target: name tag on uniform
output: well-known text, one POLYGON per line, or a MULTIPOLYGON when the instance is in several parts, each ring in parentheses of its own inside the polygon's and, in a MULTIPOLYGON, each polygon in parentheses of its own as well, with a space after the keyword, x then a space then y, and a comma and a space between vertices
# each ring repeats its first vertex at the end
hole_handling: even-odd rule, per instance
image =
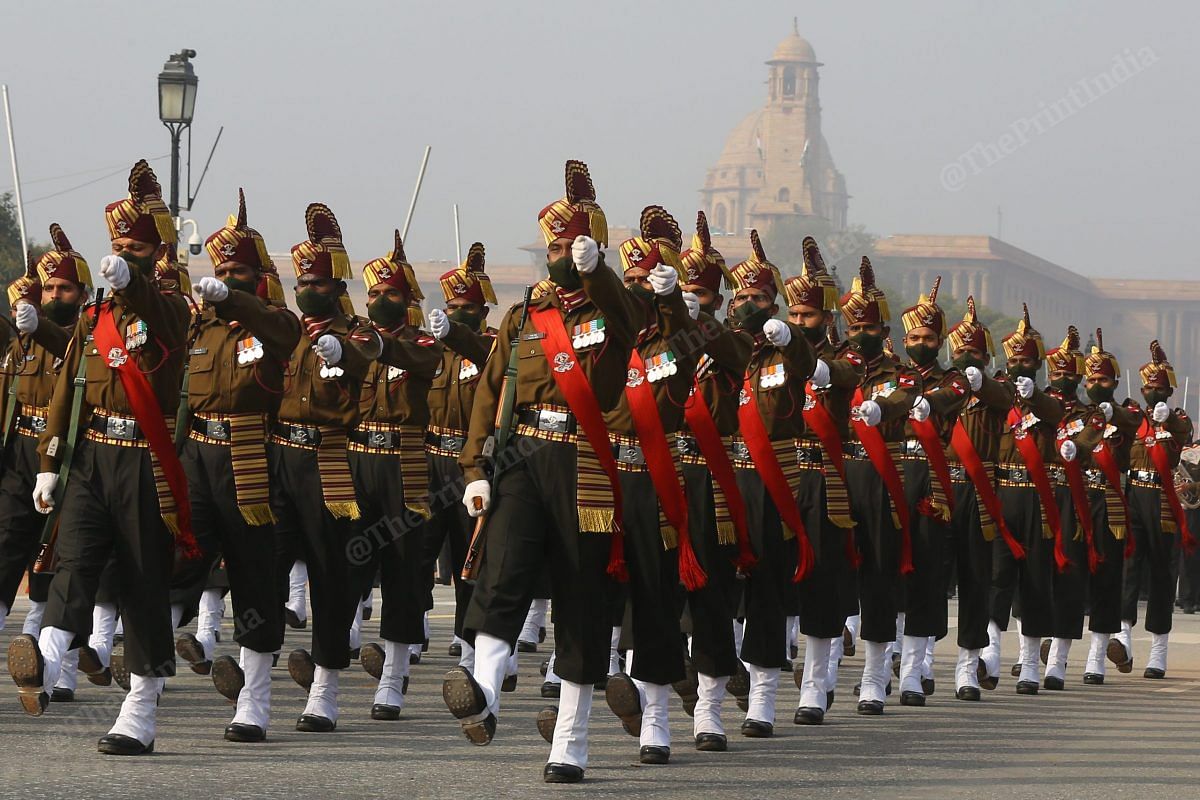
POLYGON ((396 382, 404 380, 407 375, 407 371, 401 368, 389 366, 387 370, 386 379, 387 382, 396 382))
POLYGON ((525 341, 531 341, 540 340, 546 338, 546 334, 542 332, 534 332, 532 333, 525 334, 519 338, 525 341))
POLYGON ((760 374, 760 387, 765 389, 781 386, 786 382, 786 372, 783 363, 778 363, 765 367, 760 374))
POLYGON ((477 365, 468 359, 463 358, 460 364, 459 376, 459 380, 469 380, 475 377, 479 374, 479 369, 477 365))
POLYGON ((148 341, 148 324, 142 320, 137 320, 128 327, 126 332, 125 347, 126 351, 131 351, 141 347, 148 341))
POLYGON ((889 381, 874 385, 868 393, 868 399, 873 400, 880 397, 885 398, 889 397, 898 387, 897 381, 889 381))
POLYGON ((575 350, 595 345, 605 341, 605 319, 601 317, 573 326, 572 337, 572 343, 575 350))
POLYGON ((198 348, 193 348, 188 351, 188 356, 197 355, 202 355, 208 352, 208 347, 196 347, 198 348))
POLYGON ((646 363, 646 373, 648 380, 652 383, 677 374, 678 368, 676 357, 672 351, 667 351, 649 359, 646 363))

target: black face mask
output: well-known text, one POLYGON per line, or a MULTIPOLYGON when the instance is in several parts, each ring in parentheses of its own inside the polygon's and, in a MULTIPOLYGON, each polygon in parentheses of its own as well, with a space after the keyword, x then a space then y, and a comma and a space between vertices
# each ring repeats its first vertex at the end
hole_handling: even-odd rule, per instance
POLYGON ((1142 389, 1143 396, 1148 406, 1152 407, 1161 402, 1165 403, 1169 399, 1170 395, 1166 390, 1156 388, 1142 389))
POLYGON ((960 371, 964 371, 969 367, 974 367, 981 370, 985 368, 985 362, 981 359, 971 355, 964 354, 957 357, 952 361, 953 366, 960 371))
POLYGON ((756 334, 761 332, 766 321, 772 318, 771 307, 759 308, 754 302, 746 301, 731 311, 731 316, 736 327, 749 333, 756 334))
POLYGON ((1093 385, 1086 388, 1086 393, 1089 399, 1092 403, 1099 404, 1105 402, 1113 403, 1115 392, 1115 387, 1109 387, 1097 385, 1093 385))
POLYGON ((823 326, 811 327, 801 326, 804 337, 809 341, 809 343, 815 346, 825 341, 827 337, 827 333, 828 329, 823 326))
POLYGON ((882 336, 868 333, 859 333, 848 336, 847 339, 854 350, 868 359, 878 357, 883 351, 884 340, 882 336))
POLYGON ((407 321, 408 306, 404 303, 392 301, 385 296, 379 296, 368 304, 368 317, 377 324, 389 328, 394 327, 407 321))
POLYGON ((655 293, 652 289, 648 289, 636 283, 628 285, 628 290, 645 305, 652 304, 655 293))
POLYGON ((1016 365, 1006 367, 1007 374, 1013 379, 1021 377, 1032 379, 1037 378, 1038 367, 1029 367, 1016 365))
POLYGON ((1058 378, 1050 382, 1051 387, 1060 392, 1069 396, 1076 395, 1080 380, 1079 378, 1058 378))
POLYGON ((256 293, 258 284, 257 279, 246 280, 242 280, 232 277, 225 277, 222 282, 231 290, 240 291, 252 294, 256 293))
POLYGON ((563 290, 572 291, 581 288, 582 282, 570 256, 566 256, 546 264, 550 280, 563 290))
POLYGON ((58 300, 49 300, 42 304, 41 309, 43 315, 53 322, 61 326, 65 327, 72 324, 75 320, 78 313, 79 305, 58 300))
POLYGON ((297 292, 296 297, 297 305, 302 313, 308 316, 320 317, 331 316, 337 307, 338 302, 336 294, 323 294, 312 288, 305 288, 297 292))
POLYGON ((476 312, 472 312, 462 308, 458 308, 448 313, 447 317, 452 321, 463 325, 474 331, 480 330, 482 322, 482 316, 476 312))
POLYGON ((926 366, 935 362, 940 348, 928 346, 924 344, 906 345, 906 352, 914 364, 920 367, 926 366))
POLYGON ((143 257, 134 255, 127 251, 122 251, 117 255, 130 264, 136 267, 143 276, 149 278, 153 278, 155 261, 152 257, 143 257))

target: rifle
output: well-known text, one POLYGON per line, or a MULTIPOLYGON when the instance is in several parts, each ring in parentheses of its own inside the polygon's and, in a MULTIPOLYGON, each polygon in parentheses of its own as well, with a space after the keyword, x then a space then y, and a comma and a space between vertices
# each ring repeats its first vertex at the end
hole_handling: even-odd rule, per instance
MULTIPOLYGON (((484 456, 498 456, 504 451, 511 433, 514 414, 519 356, 520 336, 527 322, 533 287, 526 285, 519 325, 510 344, 510 356, 503 378, 495 426, 495 435, 484 447, 484 456)), ((483 547, 486 514, 482 514, 477 518, 461 574, 463 580, 474 581, 478 575, 480 555, 483 547)), ((493 497, 498 486, 498 480, 502 470, 500 462, 494 460, 492 476, 490 480, 493 497)), ((483 505, 476 497, 474 503, 477 510, 483 505)))

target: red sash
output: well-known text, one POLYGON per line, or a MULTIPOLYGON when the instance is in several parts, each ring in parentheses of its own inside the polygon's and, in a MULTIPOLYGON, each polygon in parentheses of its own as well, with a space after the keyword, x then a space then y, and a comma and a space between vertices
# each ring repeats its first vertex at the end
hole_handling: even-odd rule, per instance
POLYGON ((1088 565, 1090 573, 1095 573, 1099 563, 1104 558, 1097 551, 1095 546, 1090 504, 1088 500, 1082 469, 1077 459, 1069 461, 1064 460, 1063 464, 1076 516, 1085 536, 1088 553, 1088 565))
POLYGON ((951 443, 973 484, 978 498, 996 525, 1014 558, 1020 560, 1025 558, 1026 554, 1020 542, 1015 538, 1006 524, 1000 502, 996 494, 995 489, 980 456, 960 418, 956 423, 951 443))
MULTIPOLYGON (((947 499, 948 510, 952 515, 954 500, 954 492, 948 462, 945 455, 944 446, 931 419, 927 418, 923 421, 919 421, 910 417, 909 424, 923 448, 931 470, 938 481, 947 499)), ((949 516, 941 521, 948 522, 949 516)))
POLYGON ((724 496, 736 531, 738 543, 738 554, 735 564, 739 572, 747 572, 755 565, 757 560, 753 553, 749 539, 744 501, 738 487, 729 453, 721 437, 712 414, 705 401, 698 383, 694 382, 694 387, 691 398, 684 408, 686 425, 695 437, 709 470, 724 496))
MULTIPOLYGON (((841 436, 832 417, 816 393, 811 381, 807 381, 805 386, 806 400, 803 416, 806 426, 816 434, 823 448, 841 479, 843 485, 847 484, 841 436)), ((854 539, 854 528, 845 528, 845 555, 850 565, 855 568, 861 566, 861 555, 858 551, 854 539)))
POLYGON ((1061 520, 1043 458, 1039 450, 1035 437, 1020 428, 1023 416, 1019 407, 1014 406, 1008 415, 1007 422, 1013 433, 1015 444, 1022 457, 1038 495, 1045 523, 1049 526, 1055 539, 1054 552, 1055 561, 1060 572, 1065 570, 1070 563, 1063 548, 1061 520))
POLYGON ((635 347, 630 356, 625 393, 649 473, 664 514, 670 524, 677 531, 678 551, 678 567, 681 581, 688 591, 696 591, 706 585, 707 577, 697 559, 690 538, 686 497, 682 488, 651 384, 647 377, 644 360, 635 347))
POLYGON ((1103 473, 1110 489, 1115 492, 1120 500, 1123 517, 1118 524, 1125 529, 1125 541, 1124 558, 1128 559, 1134 556, 1136 546, 1129 525, 1130 516, 1127 498, 1121 489, 1120 472, 1115 456, 1106 441, 1101 441, 1093 451, 1093 457, 1103 473))
MULTIPOLYGON (((913 572, 909 509, 905 498, 902 480, 881 433, 877 428, 869 425, 864 421, 852 418, 851 423, 868 456, 888 491, 901 533, 900 574, 907 574, 913 572)), ((854 406, 861 405, 865 400, 860 386, 856 391, 852 402, 854 406)))
POLYGON ((1160 482, 1173 518, 1181 534, 1181 544, 1186 554, 1190 554, 1196 549, 1196 541, 1191 532, 1174 483, 1173 473, 1166 448, 1160 445, 1156 437, 1156 430, 1147 411, 1137 435, 1142 438, 1146 449, 1160 477, 1160 482))
POLYGON ((607 477, 613 494, 614 514, 612 537, 607 573, 623 583, 629 579, 624 554, 622 518, 622 496, 612 447, 599 405, 589 382, 578 364, 578 359, 566 330, 559 310, 553 306, 530 310, 530 319, 536 329, 544 335, 541 345, 557 387, 575 416, 607 477))
POLYGON ((738 417, 741 433, 762 481, 783 522, 796 534, 798 552, 798 563, 792 581, 797 583, 804 579, 812 567, 814 556, 804 523, 800 515, 796 499, 776 456, 760 413, 756 397, 752 387, 752 375, 747 371, 739 399, 738 417))
POLYGON ((162 470, 175 503, 178 517, 176 544, 182 556, 189 560, 198 558, 202 555, 192 532, 190 502, 186 477, 157 399, 149 382, 132 356, 127 352, 115 321, 115 309, 109 304, 106 313, 99 313, 93 332, 95 345, 107 365, 116 371, 134 416, 145 435, 150 449, 162 470))

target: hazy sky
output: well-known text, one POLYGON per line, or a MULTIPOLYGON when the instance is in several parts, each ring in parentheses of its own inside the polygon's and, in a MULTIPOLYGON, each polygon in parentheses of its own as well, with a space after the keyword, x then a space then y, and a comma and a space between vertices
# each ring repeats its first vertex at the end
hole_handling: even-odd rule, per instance
MULTIPOLYGON (((518 246, 536 239, 535 212, 562 193, 562 162, 571 156, 588 162, 610 224, 631 224, 645 204, 662 203, 687 225, 699 204, 698 189, 733 125, 765 101, 766 60, 796 17, 823 64, 820 86, 825 136, 851 193, 850 219, 876 233, 997 233, 997 207, 1003 207, 1003 239, 1076 271, 1095 276, 1195 276, 1194 230, 1200 211, 1197 91, 1200 63, 1193 50, 1200 5, 1192 2, 940 2, 802 3, 777 0, 660 2, 261 2, 130 0, 121 3, 3 0, 0 4, 0 80, 10 88, 30 234, 44 241, 48 224, 58 220, 87 257, 97 259, 107 246, 101 207, 124 195, 128 165, 169 152, 168 135, 157 120, 156 76, 168 54, 186 46, 199 52, 193 168, 196 175, 220 124, 225 133, 192 214, 206 236, 234 209, 237 186, 246 187, 251 222, 279 252, 304 238, 303 211, 308 201, 326 201, 339 216, 353 260, 382 256, 403 221, 424 144, 434 149, 407 245, 412 259, 455 258, 451 203, 460 205, 464 243, 482 240, 493 263, 523 263, 518 246), (1037 123, 1038 113, 1060 100, 1069 114, 1054 126, 1037 123), (113 171, 115 175, 57 197, 39 199, 113 171)), ((0 191, 12 187, 5 150, 0 191)), ((166 188, 169 162, 152 162, 166 188)))

